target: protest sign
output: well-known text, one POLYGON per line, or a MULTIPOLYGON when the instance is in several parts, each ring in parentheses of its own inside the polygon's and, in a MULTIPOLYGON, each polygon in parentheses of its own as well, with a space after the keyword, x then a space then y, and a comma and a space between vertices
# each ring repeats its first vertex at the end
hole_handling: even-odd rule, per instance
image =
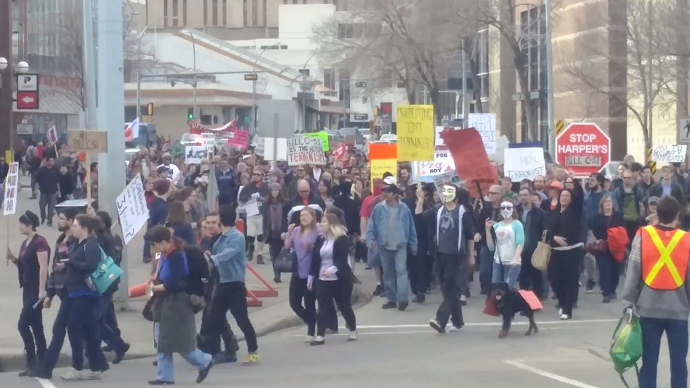
POLYGON ((504 150, 504 171, 506 176, 510 177, 512 182, 519 182, 524 179, 534 180, 538 175, 545 176, 546 172, 543 148, 509 148, 504 150))
POLYGON ((264 156, 265 152, 265 139, 261 137, 258 137, 255 139, 256 141, 254 148, 254 153, 259 156, 264 156))
POLYGON ((431 175, 438 174, 450 171, 455 169, 455 165, 452 156, 450 152, 446 150, 447 151, 435 151, 434 156, 434 161, 428 162, 424 161, 418 163, 419 167, 419 171, 420 176, 431 175))
POLYGON ((345 143, 338 145, 338 147, 333 151, 333 155, 336 160, 346 160, 348 157, 348 147, 345 143))
POLYGON ((11 215, 16 213, 17 204, 17 200, 19 185, 18 176, 19 166, 17 162, 14 162, 9 164, 9 170, 8 174, 5 178, 4 195, 4 206, 3 215, 11 215))
POLYGON ((309 133, 304 134, 304 136, 311 137, 317 137, 321 139, 322 140, 323 148, 324 152, 328 152, 330 150, 329 146, 329 142, 328 133, 325 131, 319 131, 321 132, 309 133))
POLYGON ((474 128, 480 135, 487 155, 496 154, 496 115, 492 113, 470 113, 468 116, 468 128, 474 128))
POLYGON ((423 182, 434 183, 437 190, 441 190, 445 184, 452 184, 460 188, 465 188, 465 182, 460 179, 457 174, 456 170, 452 170, 439 174, 422 176, 420 180, 423 182))
POLYGON ((504 150, 510 147, 510 143, 505 135, 501 135, 497 140, 495 152, 494 154, 488 154, 489 159, 495 162, 499 166, 504 164, 504 150))
POLYGON ((456 167, 456 171, 459 177, 466 182, 467 188, 470 193, 475 199, 488 193, 490 186, 496 182, 498 177, 495 168, 489 162, 480 134, 474 128, 458 131, 445 131, 441 135, 451 154, 456 167), (481 194, 478 189, 477 182, 481 188, 481 194))
POLYGON ((140 175, 136 175, 135 177, 120 195, 116 199, 116 204, 124 241, 126 245, 134 238, 144 224, 148 221, 149 215, 148 207, 144 193, 144 187, 140 175))
POLYGON ((59 139, 57 133, 56 127, 54 124, 50 126, 47 131, 47 138, 50 143, 56 143, 58 140, 59 139))
POLYGON ((371 160, 371 187, 373 187, 373 180, 379 178, 383 178, 383 175, 387 172, 391 173, 395 177, 397 182, 397 160, 393 159, 378 159, 374 160, 371 160))
POLYGON ((369 151, 368 158, 369 160, 382 159, 397 159, 398 151, 398 144, 369 143, 369 151))
POLYGON ((432 105, 408 105, 397 107, 397 131, 398 161, 433 161, 435 148, 434 141, 435 136, 434 125, 434 114, 432 105))
POLYGON ((203 146, 185 146, 185 164, 201 164, 201 159, 207 157, 207 148, 203 146))
POLYGON ((215 151, 215 139, 213 138, 209 138, 205 137, 201 139, 202 144, 207 150, 207 154, 213 154, 215 151))
POLYGON ((67 146, 71 151, 82 152, 107 152, 107 131, 71 129, 68 132, 68 141, 67 146))
POLYGON ((652 161, 660 162, 681 163, 685 161, 686 153, 687 149, 687 145, 658 145, 654 147, 652 154, 652 161))
POLYGON ((239 149, 246 149, 249 141, 249 135, 248 131, 236 130, 237 131, 231 132, 232 136, 228 138, 227 144, 232 147, 239 149))
POLYGON ((314 165, 327 165, 327 160, 324 154, 321 138, 315 137, 297 137, 295 138, 287 139, 287 157, 289 166, 294 166, 307 164, 314 165))

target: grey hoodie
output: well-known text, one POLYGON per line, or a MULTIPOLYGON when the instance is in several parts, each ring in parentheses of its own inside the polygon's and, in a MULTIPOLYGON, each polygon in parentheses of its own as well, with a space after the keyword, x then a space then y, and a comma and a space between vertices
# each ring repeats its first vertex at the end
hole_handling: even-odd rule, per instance
MULTIPOLYGON (((641 239, 638 232, 633 241, 629 257, 627 273, 623 289, 623 295, 622 299, 625 307, 636 306, 638 315, 642 317, 650 318, 682 320, 687 321, 690 315, 690 283, 686 277, 684 285, 679 289, 672 291, 665 291, 653 290, 646 286, 642 278, 641 253, 641 239)), ((673 230, 663 226, 656 226, 660 230, 673 230)), ((689 266, 687 274, 690 274, 690 261, 689 266)))

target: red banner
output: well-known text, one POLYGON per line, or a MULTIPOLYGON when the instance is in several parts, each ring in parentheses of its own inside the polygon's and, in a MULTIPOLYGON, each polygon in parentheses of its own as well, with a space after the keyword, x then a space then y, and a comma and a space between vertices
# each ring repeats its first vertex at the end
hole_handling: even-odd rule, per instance
POLYGON ((440 135, 451 154, 453 158, 458 176, 462 179, 466 181, 467 187, 472 197, 477 198, 480 196, 477 182, 481 188, 481 196, 484 196, 488 194, 490 186, 496 183, 498 178, 496 170, 490 163, 485 150, 482 139, 478 132, 473 128, 463 130, 443 131, 440 135))
POLYGON ((222 126, 217 128, 211 128, 201 124, 193 120, 188 120, 189 130, 189 134, 197 134, 199 135, 205 132, 231 132, 237 130, 237 121, 233 120, 222 126))

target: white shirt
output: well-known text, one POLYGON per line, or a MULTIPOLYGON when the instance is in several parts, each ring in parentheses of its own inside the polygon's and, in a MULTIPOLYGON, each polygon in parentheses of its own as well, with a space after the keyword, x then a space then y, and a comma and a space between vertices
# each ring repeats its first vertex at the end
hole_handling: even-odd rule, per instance
POLYGON ((170 179, 176 184, 179 179, 180 175, 180 171, 178 167, 176 165, 172 164, 167 165, 163 164, 162 164, 157 168, 164 167, 168 169, 168 179, 170 179))

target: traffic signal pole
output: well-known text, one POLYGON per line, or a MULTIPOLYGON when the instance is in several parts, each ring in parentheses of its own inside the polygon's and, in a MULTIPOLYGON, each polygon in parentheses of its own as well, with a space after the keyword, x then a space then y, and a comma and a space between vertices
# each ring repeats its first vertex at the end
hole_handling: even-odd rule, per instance
MULTIPOLYGON (((4 71, 0 71, 0 151, 4 157, 6 151, 13 152, 12 143, 14 139, 13 122, 13 95, 12 91, 13 87, 13 65, 14 59, 12 55, 12 0, 0 0, 0 56, 6 59, 8 63, 7 67, 4 71)), ((11 158, 6 161, 11 161, 11 158)))

